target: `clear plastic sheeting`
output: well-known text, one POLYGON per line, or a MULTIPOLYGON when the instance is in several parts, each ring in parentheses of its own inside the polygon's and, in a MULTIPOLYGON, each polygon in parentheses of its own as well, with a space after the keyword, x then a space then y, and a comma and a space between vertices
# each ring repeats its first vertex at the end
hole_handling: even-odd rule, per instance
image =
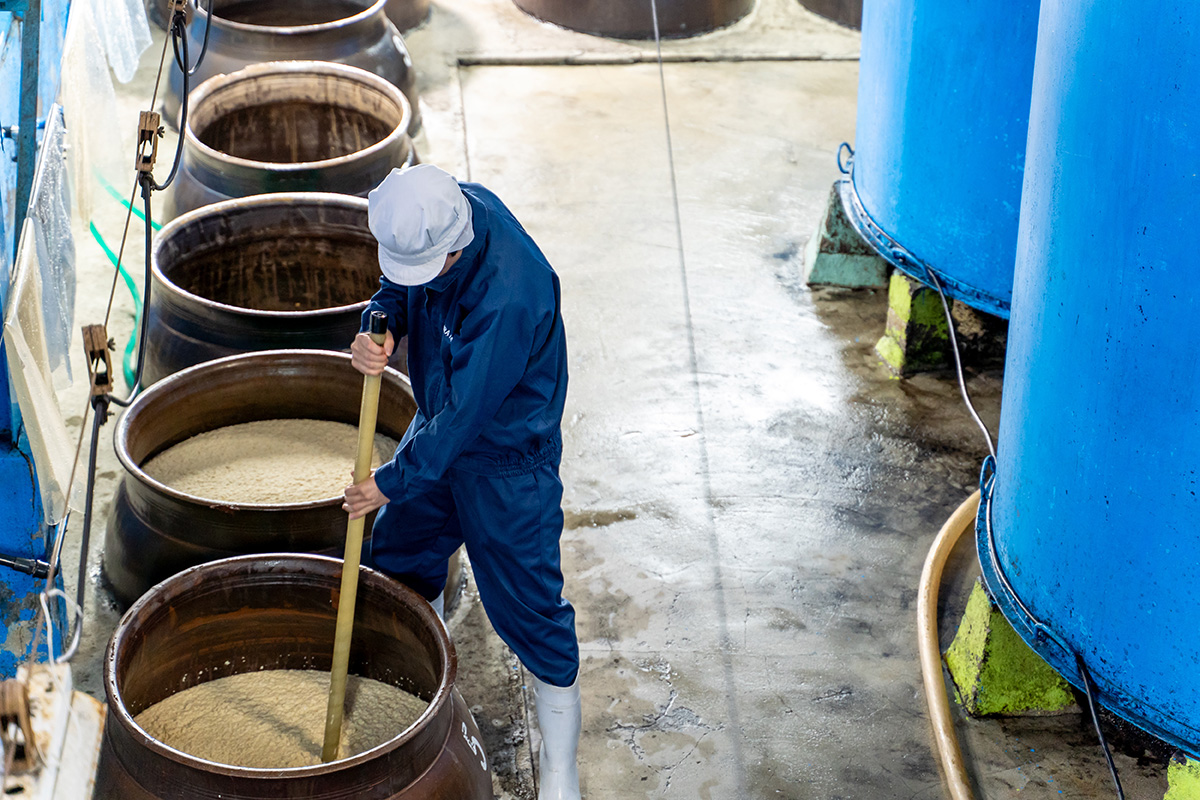
POLYGON ((4 338, 12 387, 22 418, 22 431, 27 437, 34 460, 47 524, 55 525, 64 517, 68 504, 79 505, 83 486, 74 489, 80 496, 67 498, 75 454, 55 392, 55 372, 65 381, 75 296, 74 247, 71 231, 70 202, 64 147, 66 139, 60 107, 55 106, 49 115, 30 203, 30 212, 25 221, 10 286, 4 320, 4 338))
POLYGON ((64 46, 61 97, 66 119, 73 191, 79 215, 83 221, 93 220, 97 194, 114 192, 127 198, 133 179, 134 150, 136 141, 136 118, 121 122, 110 66, 121 81, 128 81, 132 76, 140 55, 150 43, 150 34, 143 7, 137 0, 76 0, 72 5, 64 46), (115 23, 120 19, 126 20, 122 26, 115 23))
POLYGON ((75 258, 67 164, 65 153, 66 134, 62 107, 54 104, 48 114, 40 158, 32 192, 28 215, 34 222, 34 237, 30 245, 37 248, 36 261, 43 287, 49 287, 42 299, 42 313, 48 363, 56 388, 65 388, 72 383, 69 349, 71 345, 76 293, 75 258))
POLYGON ((61 77, 61 69, 64 38, 70 9, 68 0, 41 0, 42 23, 39 32, 39 94, 38 117, 40 121, 51 106, 56 101, 61 77))
POLYGON ((73 9, 77 11, 80 6, 90 6, 94 8, 94 15, 103 44, 108 63, 118 81, 128 83, 135 74, 141 54, 149 47, 152 41, 146 13, 142 0, 74 0, 73 9))

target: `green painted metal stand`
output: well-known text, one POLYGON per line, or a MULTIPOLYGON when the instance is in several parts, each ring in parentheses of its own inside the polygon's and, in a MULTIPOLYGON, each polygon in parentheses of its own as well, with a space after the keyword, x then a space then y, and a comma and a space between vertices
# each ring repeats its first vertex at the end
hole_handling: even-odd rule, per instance
POLYGON ((893 373, 900 377, 947 366, 950 358, 949 331, 938 292, 896 271, 890 278, 888 297, 889 305, 885 333, 876 346, 877 353, 893 373))
POLYGON ((956 636, 944 656, 957 690, 959 702, 971 716, 1050 714, 1062 713, 1076 706, 1071 686, 1029 647, 1018 635, 986 593, 980 581, 974 586, 956 636))
POLYGON ((886 285, 890 266, 861 236, 849 221, 837 185, 834 184, 817 230, 806 245, 804 256, 805 281, 809 285, 829 285, 847 287, 882 287, 886 285))

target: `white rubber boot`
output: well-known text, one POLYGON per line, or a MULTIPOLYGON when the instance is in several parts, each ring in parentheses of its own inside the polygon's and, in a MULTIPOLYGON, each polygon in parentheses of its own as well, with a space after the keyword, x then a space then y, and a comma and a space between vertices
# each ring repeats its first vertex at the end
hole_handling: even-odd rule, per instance
POLYGON ((570 687, 561 688, 546 683, 531 675, 536 701, 538 723, 541 734, 541 745, 539 755, 540 784, 538 800, 580 800, 577 754, 581 725, 581 697, 578 678, 570 687))
POLYGON ((442 592, 433 600, 430 603, 440 619, 444 620, 444 592, 442 592))

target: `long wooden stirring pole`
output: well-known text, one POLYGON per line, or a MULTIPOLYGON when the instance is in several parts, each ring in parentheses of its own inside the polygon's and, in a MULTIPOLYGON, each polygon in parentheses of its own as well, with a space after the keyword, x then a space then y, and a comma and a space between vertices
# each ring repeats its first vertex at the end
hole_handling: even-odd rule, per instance
MULTIPOLYGON (((330 689, 321 761, 329 762, 337 757, 343 719, 345 694, 365 518, 348 520, 330 680, 330 689)), ((364 379, 358 431, 358 445, 353 482, 357 484, 369 478, 374 445, 381 377, 368 375, 364 379)), ((376 344, 383 345, 386 337, 387 317, 383 312, 375 311, 371 313, 369 335, 376 344)))

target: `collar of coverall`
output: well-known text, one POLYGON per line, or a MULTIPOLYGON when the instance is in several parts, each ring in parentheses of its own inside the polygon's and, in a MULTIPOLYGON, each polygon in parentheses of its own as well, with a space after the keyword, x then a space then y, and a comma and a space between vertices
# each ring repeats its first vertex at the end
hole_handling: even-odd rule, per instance
POLYGON ((460 257, 445 274, 441 275, 422 285, 427 291, 442 292, 451 286, 475 264, 486 243, 488 226, 488 210, 469 194, 463 192, 471 206, 473 239, 464 249, 460 257))

